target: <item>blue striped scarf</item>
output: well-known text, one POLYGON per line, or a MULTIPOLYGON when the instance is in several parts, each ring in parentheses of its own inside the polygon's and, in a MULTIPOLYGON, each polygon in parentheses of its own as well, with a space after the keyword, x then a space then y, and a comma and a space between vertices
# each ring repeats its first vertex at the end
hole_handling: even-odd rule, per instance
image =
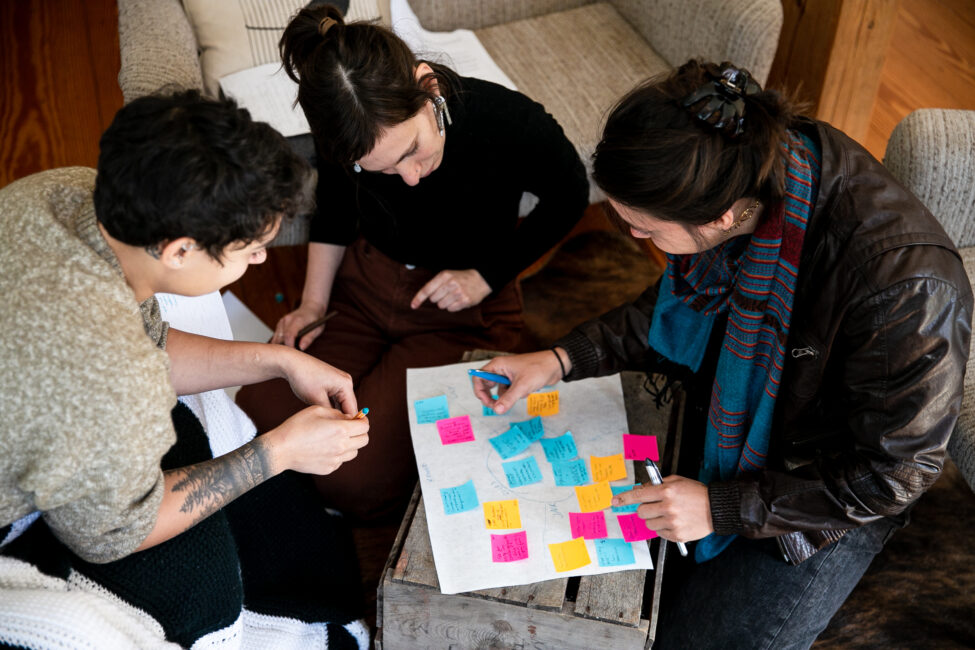
MULTIPOLYGON (((668 359, 697 371, 704 357, 712 327, 719 314, 729 313, 713 384, 699 480, 705 483, 730 480, 739 474, 761 470, 765 466, 775 402, 778 393, 803 240, 817 192, 820 173, 820 153, 815 143, 801 133, 789 132, 786 195, 782 202, 770 207, 750 237, 736 237, 704 252, 688 255, 669 255, 649 333, 649 344, 668 359)), ((712 534, 698 542, 694 558, 700 563, 716 556, 736 537, 712 534)))

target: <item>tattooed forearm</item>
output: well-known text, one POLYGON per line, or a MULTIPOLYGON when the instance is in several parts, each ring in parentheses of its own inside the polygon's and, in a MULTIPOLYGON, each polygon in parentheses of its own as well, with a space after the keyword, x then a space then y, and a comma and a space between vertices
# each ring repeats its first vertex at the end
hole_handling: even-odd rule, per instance
POLYGON ((185 500, 179 510, 192 516, 194 525, 220 509, 252 488, 271 477, 269 461, 269 450, 265 441, 259 437, 250 443, 226 455, 176 471, 181 475, 172 488, 172 493, 184 493, 185 500))

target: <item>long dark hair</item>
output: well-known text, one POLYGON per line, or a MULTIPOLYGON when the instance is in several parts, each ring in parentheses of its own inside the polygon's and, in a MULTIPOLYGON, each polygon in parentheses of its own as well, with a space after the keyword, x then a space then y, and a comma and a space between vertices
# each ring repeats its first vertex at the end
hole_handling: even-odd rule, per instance
POLYGON ((684 100, 697 90, 720 79, 730 65, 691 60, 667 76, 650 79, 623 97, 611 112, 593 156, 593 179, 610 198, 661 219, 692 225, 702 225, 715 220, 740 198, 752 196, 767 202, 783 198, 785 188, 786 132, 798 115, 799 107, 778 92, 762 89, 752 81, 748 93, 741 93, 740 123, 734 120, 722 129, 699 117, 700 103, 685 107, 684 100))
POLYGON ((414 69, 421 63, 405 43, 391 31, 379 25, 367 22, 344 23, 341 12, 334 6, 325 4, 303 9, 293 18, 283 33, 279 46, 285 71, 299 86, 297 101, 304 110, 321 156, 334 163, 349 164, 371 151, 384 130, 410 119, 428 102, 434 99, 433 80, 445 98, 455 84, 456 74, 444 66, 427 62, 433 72, 417 80, 414 69))

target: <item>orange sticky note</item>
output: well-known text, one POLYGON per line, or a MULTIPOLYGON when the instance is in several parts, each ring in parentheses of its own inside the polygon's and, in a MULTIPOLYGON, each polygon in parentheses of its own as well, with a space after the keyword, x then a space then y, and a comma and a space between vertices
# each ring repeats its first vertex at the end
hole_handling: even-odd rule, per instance
POLYGON ((507 500, 484 502, 483 509, 486 527, 489 529, 506 529, 521 528, 520 513, 517 499, 507 500))
POLYGON ((607 482, 602 482, 597 484, 582 486, 576 486, 575 489, 581 512, 592 512, 602 510, 611 506, 612 496, 612 490, 607 482))
POLYGON ((577 569, 587 565, 591 563, 584 539, 580 537, 567 542, 548 544, 556 572, 562 572, 577 569))
POLYGON ((550 391, 543 393, 533 393, 528 395, 527 400, 527 411, 529 416, 545 416, 554 415, 559 412, 559 395, 558 391, 550 391))
POLYGON ((595 482, 610 481, 625 479, 627 475, 623 454, 622 453, 605 457, 590 456, 590 464, 592 479, 595 482))

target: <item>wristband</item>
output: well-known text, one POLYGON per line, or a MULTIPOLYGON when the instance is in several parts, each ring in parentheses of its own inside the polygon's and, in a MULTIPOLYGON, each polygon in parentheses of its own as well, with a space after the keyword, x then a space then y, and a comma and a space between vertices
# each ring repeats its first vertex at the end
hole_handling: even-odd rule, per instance
POLYGON ((550 349, 556 357, 562 374, 561 379, 562 377, 563 381, 566 375, 566 371, 563 363, 560 356, 557 351, 555 346, 550 348, 550 349))

